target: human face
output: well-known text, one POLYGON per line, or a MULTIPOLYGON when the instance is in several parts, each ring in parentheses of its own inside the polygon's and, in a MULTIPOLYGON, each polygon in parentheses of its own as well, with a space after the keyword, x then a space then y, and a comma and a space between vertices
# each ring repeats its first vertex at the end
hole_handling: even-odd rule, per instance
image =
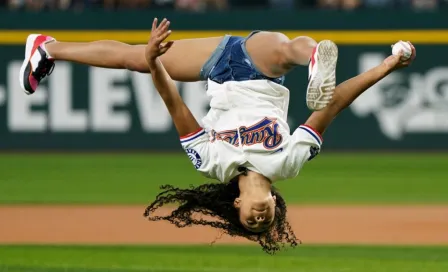
POLYGON ((239 216, 241 224, 248 230, 255 233, 265 232, 272 224, 274 220, 275 214, 275 208, 276 198, 270 194, 266 197, 259 197, 252 195, 241 196, 236 199, 234 203, 235 208, 239 211, 239 216))

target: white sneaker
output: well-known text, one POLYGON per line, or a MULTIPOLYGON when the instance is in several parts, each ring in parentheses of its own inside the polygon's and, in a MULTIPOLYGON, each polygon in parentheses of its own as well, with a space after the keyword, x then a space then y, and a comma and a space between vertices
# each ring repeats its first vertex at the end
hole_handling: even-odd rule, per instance
POLYGON ((53 70, 54 66, 54 59, 51 58, 46 51, 44 47, 46 43, 56 40, 49 36, 42 35, 38 34, 30 34, 27 39, 25 53, 25 58, 21 68, 19 77, 20 85, 26 94, 31 94, 35 92, 38 86, 42 79, 51 74, 53 70))
POLYGON ((309 66, 309 82, 306 97, 306 102, 307 106, 310 110, 317 111, 321 110, 327 106, 331 100, 336 86, 336 68, 338 56, 338 49, 335 43, 329 40, 325 40, 320 42, 319 42, 313 52, 309 66))

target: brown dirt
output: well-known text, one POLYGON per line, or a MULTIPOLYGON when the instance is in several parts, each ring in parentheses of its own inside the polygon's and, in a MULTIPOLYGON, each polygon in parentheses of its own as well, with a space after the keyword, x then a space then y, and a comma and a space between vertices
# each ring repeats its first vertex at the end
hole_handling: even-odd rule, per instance
MULTIPOLYGON (((0 244, 39 244, 43 243, 62 244, 163 244, 210 243, 219 235, 218 231, 205 227, 195 227, 180 229, 164 222, 148 222, 142 215, 145 206, 0 206, 0 244)), ((448 206, 408 206, 404 207, 396 206, 298 206, 289 208, 289 217, 297 236, 306 244, 320 243, 335 244, 422 244, 433 245, 448 244, 448 206)), ((225 236, 216 243, 241 243, 246 241, 225 236)))

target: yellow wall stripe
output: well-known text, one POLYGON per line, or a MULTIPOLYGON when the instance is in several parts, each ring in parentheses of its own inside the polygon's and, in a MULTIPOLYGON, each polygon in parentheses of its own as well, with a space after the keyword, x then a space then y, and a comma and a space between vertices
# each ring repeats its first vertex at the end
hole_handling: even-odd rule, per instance
MULTIPOLYGON (((330 39, 341 45, 388 45, 394 43, 399 40, 408 40, 416 44, 448 44, 448 30, 377 30, 355 31, 304 31, 281 31, 291 38, 298 36, 309 36, 318 41, 325 39, 330 39)), ((2 30, 0 33, 0 45, 18 45, 23 44, 28 34, 33 33, 44 33, 53 36, 60 41, 77 42, 82 42, 106 39, 120 41, 133 44, 146 43, 147 39, 149 35, 149 31, 137 31, 133 30, 125 31, 96 31, 90 30, 86 31, 76 30, 65 30, 61 31, 49 30, 23 30, 15 31, 2 30)), ((229 34, 243 36, 247 35, 250 31, 174 31, 170 39, 177 40, 177 39, 200 38, 218 36, 229 34)))

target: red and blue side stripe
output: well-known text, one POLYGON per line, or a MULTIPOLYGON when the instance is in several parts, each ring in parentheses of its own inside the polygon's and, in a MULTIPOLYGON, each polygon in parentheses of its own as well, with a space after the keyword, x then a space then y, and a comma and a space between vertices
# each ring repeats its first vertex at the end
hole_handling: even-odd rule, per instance
POLYGON ((201 136, 205 134, 205 130, 202 128, 200 128, 200 129, 194 132, 188 134, 184 136, 180 137, 180 140, 182 144, 187 143, 196 139, 201 136))
POLYGON ((318 132, 311 127, 306 125, 300 125, 299 128, 307 132, 317 141, 319 145, 322 145, 323 139, 319 132, 318 132))

